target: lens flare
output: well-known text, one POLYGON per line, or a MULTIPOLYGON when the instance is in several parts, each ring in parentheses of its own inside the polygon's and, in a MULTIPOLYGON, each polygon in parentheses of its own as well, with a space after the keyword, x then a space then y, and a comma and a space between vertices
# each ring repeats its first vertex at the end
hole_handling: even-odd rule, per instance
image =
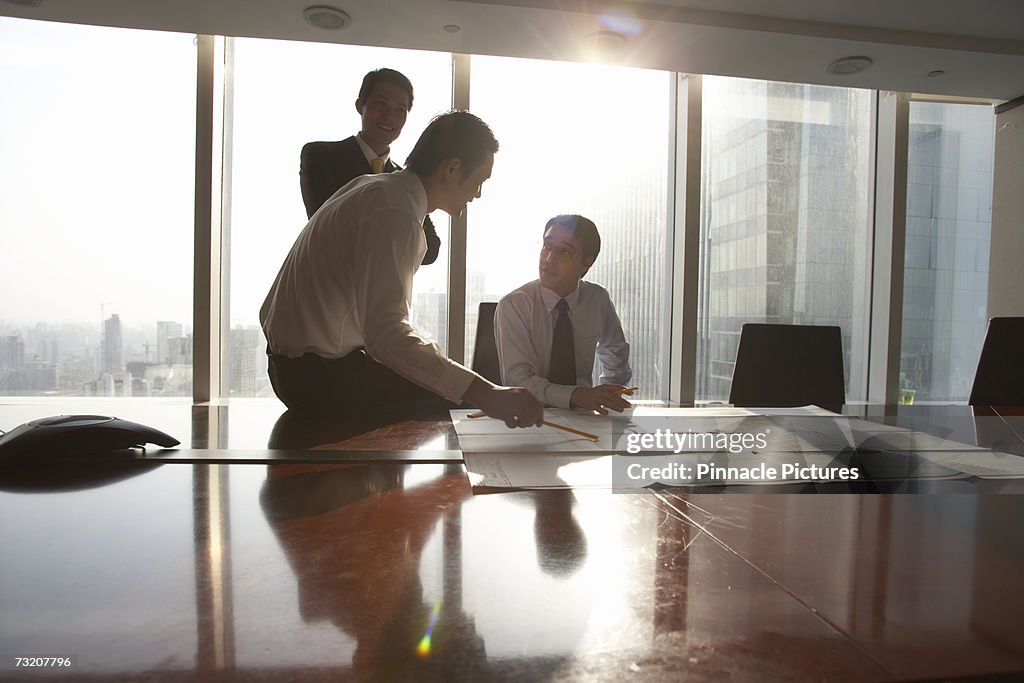
POLYGON ((608 9, 598 17, 598 23, 605 28, 618 33, 629 36, 638 36, 642 31, 642 26, 641 22, 635 15, 632 10, 624 7, 617 7, 608 9))
POLYGON ((431 649, 432 634, 438 619, 441 609, 441 601, 435 604, 432 610, 425 634, 417 646, 417 654, 421 657, 429 656, 431 649))

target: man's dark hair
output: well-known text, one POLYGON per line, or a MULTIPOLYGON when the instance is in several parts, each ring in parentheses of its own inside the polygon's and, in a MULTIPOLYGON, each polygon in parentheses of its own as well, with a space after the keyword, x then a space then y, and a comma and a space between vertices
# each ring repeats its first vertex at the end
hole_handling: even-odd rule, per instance
POLYGON ((544 228, 543 235, 553 225, 559 225, 570 229, 575 237, 580 241, 584 260, 590 259, 591 266, 596 259, 601 249, 601 239, 595 224, 589 219, 580 215, 573 214, 571 215, 558 215, 548 220, 544 228))
POLYGON ((486 155, 496 153, 499 146, 494 134, 486 123, 476 116, 466 111, 453 110, 434 117, 421 135, 405 163, 408 169, 424 177, 435 172, 444 160, 456 158, 461 162, 461 179, 463 180, 484 161, 486 155))
POLYGON ((407 92, 409 99, 409 110, 411 110, 413 102, 413 87, 411 81, 403 74, 398 71, 388 68, 378 68, 366 74, 363 79, 358 95, 358 100, 362 102, 366 101, 375 86, 379 83, 391 83, 403 89, 407 92))

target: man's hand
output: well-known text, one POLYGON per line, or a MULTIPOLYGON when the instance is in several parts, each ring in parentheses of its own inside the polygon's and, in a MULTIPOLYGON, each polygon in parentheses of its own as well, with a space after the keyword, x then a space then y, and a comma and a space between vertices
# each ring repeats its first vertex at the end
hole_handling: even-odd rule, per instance
POLYGON ((522 427, 541 426, 543 419, 543 405, 532 396, 526 389, 497 386, 481 378, 476 378, 463 396, 464 400, 478 407, 491 417, 503 420, 509 428, 522 427))
POLYGON ((595 411, 603 415, 608 415, 608 409, 621 412, 632 405, 622 397, 623 392, 628 391, 626 387, 615 384, 604 384, 591 388, 579 387, 574 390, 570 399, 570 406, 576 408, 582 408, 595 411))

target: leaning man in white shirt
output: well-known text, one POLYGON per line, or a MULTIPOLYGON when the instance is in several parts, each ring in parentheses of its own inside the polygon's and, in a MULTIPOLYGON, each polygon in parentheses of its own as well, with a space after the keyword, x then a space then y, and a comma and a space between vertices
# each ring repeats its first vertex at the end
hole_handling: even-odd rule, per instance
POLYGON ((590 409, 607 415, 607 409, 621 411, 630 405, 621 396, 633 374, 629 364, 629 346, 607 291, 600 286, 582 279, 594 262, 600 250, 600 236, 593 222, 580 215, 559 215, 549 220, 545 226, 539 264, 539 278, 514 290, 499 301, 495 316, 495 331, 502 382, 525 387, 541 402, 554 407, 590 409), (565 352, 559 359, 559 328, 563 324, 568 328, 565 352), (600 385, 595 387, 592 380, 595 357, 600 361, 600 385), (559 323, 562 315, 568 318, 568 323, 559 323))
POLYGON ((268 342, 269 374, 276 395, 292 410, 304 413, 397 420, 426 415, 438 415, 464 401, 503 421, 510 427, 541 425, 544 407, 525 389, 499 387, 445 356, 436 344, 421 337, 408 320, 413 277, 427 250, 422 225, 426 215, 439 208, 456 217, 481 193, 481 186, 490 176, 498 144, 487 124, 469 112, 455 111, 435 117, 421 135, 408 159, 405 171, 357 177, 335 193, 309 221, 290 250, 261 308, 260 321, 268 342))

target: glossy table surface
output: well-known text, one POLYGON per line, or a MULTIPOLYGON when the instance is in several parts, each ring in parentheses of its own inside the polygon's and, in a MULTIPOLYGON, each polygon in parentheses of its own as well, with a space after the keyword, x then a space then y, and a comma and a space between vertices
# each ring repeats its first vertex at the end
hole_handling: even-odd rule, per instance
MULTIPOLYGON (((0 478, 0 677, 12 680, 63 678, 67 680, 688 681, 1019 679, 1024 675, 1024 497, 1013 495, 809 495, 764 493, 721 495, 680 490, 632 494, 562 490, 473 495, 461 465, 387 462, 388 453, 453 449, 448 428, 439 422, 312 437, 332 453, 384 447, 378 463, 326 463, 218 464, 141 461, 88 466, 76 477, 0 478), (71 669, 17 670, 12 656, 74 656, 71 669)), ((192 448, 266 449, 282 409, 268 404, 198 407, 129 403, 109 412, 166 430, 189 428, 192 448)), ((969 408, 852 408, 874 419, 977 441, 994 432, 1007 451, 1021 442, 1013 410, 981 423, 969 408)), ((0 405, 0 428, 54 411, 25 416, 26 405, 0 405)))

